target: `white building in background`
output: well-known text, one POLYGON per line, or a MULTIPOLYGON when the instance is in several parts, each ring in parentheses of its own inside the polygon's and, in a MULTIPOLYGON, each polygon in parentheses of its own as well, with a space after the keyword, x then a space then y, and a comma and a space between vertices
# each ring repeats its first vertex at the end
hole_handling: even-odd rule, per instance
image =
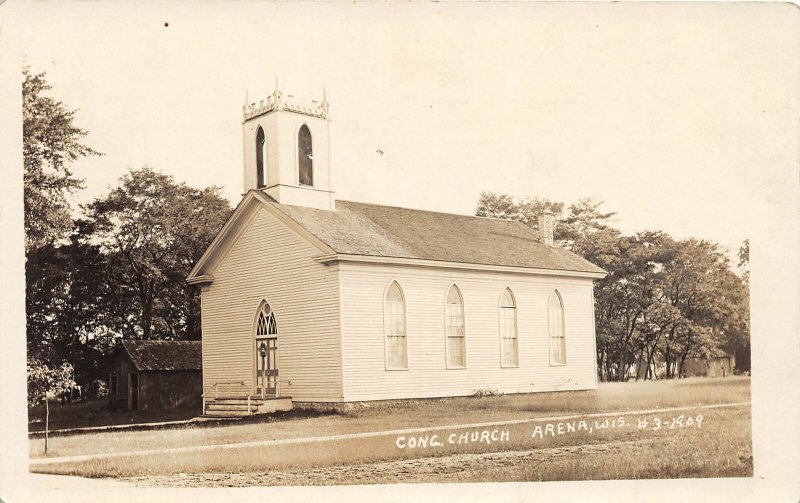
POLYGON ((520 222, 336 200, 330 182, 328 101, 303 102, 276 90, 266 101, 245 105, 243 126, 245 198, 186 279, 201 288, 205 413, 227 415, 291 407, 291 403, 336 403, 373 400, 470 395, 485 389, 508 393, 592 389, 597 383, 592 281, 605 275, 603 270, 572 253, 552 244, 553 216, 540 216, 541 235, 520 222))

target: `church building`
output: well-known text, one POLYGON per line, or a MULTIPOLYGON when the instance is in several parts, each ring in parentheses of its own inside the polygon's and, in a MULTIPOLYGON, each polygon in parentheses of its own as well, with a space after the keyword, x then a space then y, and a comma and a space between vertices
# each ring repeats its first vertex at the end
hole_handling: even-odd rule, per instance
POLYGON ((230 218, 188 276, 186 282, 201 287, 203 411, 209 415, 241 415, 305 405, 339 404, 357 401, 462 396, 488 391, 511 393, 594 389, 597 385, 593 281, 606 275, 602 269, 553 243, 553 216, 546 214, 539 216, 539 233, 515 221, 337 200, 331 182, 328 100, 306 102, 276 90, 269 98, 243 107, 243 178, 245 195, 230 218))

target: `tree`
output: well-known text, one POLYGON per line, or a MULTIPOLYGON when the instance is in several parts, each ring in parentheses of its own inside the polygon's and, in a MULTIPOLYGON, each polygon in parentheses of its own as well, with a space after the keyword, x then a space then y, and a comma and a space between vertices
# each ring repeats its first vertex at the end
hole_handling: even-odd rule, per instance
POLYGON ((68 243, 36 247, 29 252, 26 264, 29 270, 26 285, 26 299, 28 356, 51 368, 55 368, 68 361, 74 368, 74 380, 83 386, 102 377, 105 373, 101 356, 110 352, 115 334, 112 328, 118 325, 119 304, 114 287, 105 281, 106 257, 101 254, 98 246, 82 242, 86 235, 85 225, 79 222, 68 243))
MULTIPOLYGON (((520 221, 534 230, 538 230, 538 217, 546 209, 550 210, 558 222, 564 207, 563 203, 551 201, 547 199, 534 197, 515 201, 512 196, 483 191, 480 195, 476 211, 477 216, 489 217, 520 221)), ((558 226, 556 226, 556 236, 558 230, 558 226)))
POLYGON ((750 248, 749 240, 747 238, 742 244, 738 253, 738 268, 741 280, 736 289, 731 292, 733 300, 737 306, 732 317, 728 321, 724 346, 727 352, 735 354, 736 366, 737 370, 750 372, 751 367, 750 348, 750 292, 749 288, 750 270, 749 266, 750 248))
POLYGON ((742 244, 738 252, 738 262, 737 267, 741 272, 742 277, 745 283, 749 286, 749 280, 750 272, 749 268, 750 258, 750 248, 749 239, 745 239, 742 244))
POLYGON ((27 397, 29 406, 33 406, 42 402, 46 393, 50 393, 56 396, 63 395, 70 392, 76 385, 73 376, 73 370, 71 365, 66 363, 56 366, 50 366, 35 358, 28 358, 27 371, 27 397))
POLYGON ((510 195, 488 192, 481 192, 475 214, 479 216, 517 220, 538 231, 538 217, 548 209, 555 217, 554 241, 561 246, 580 254, 583 242, 593 234, 610 228, 608 223, 616 213, 612 212, 605 213, 599 210, 603 203, 586 197, 567 207, 563 202, 555 202, 548 199, 536 197, 525 198, 517 201, 510 195))
POLYGON ((570 205, 560 227, 559 243, 576 253, 584 255, 584 248, 593 235, 611 229, 609 222, 615 216, 617 212, 605 212, 599 211, 604 202, 594 200, 590 198, 584 198, 575 203, 570 205))
POLYGON ((69 202, 67 196, 83 186, 82 180, 74 178, 70 164, 81 157, 101 155, 96 151, 80 142, 88 133, 74 124, 75 110, 68 109, 63 103, 45 95, 50 88, 45 79, 45 73, 33 74, 26 67, 23 71, 25 78, 22 91, 23 95, 24 216, 26 253, 33 248, 53 243, 65 236, 72 227, 69 202))
POLYGON ((726 340, 732 327, 732 321, 738 317, 741 280, 732 270, 728 259, 718 245, 704 240, 688 239, 674 243, 674 257, 664 265, 663 281, 660 287, 659 301, 673 308, 677 312, 676 321, 662 347, 666 367, 667 377, 680 376, 687 356, 709 357, 726 350, 726 340))
POLYGON ((105 273, 107 283, 113 287, 114 297, 126 311, 120 313, 118 329, 127 337, 184 339, 199 338, 199 303, 197 292, 183 280, 232 212, 228 202, 219 195, 219 188, 194 189, 148 167, 131 171, 122 177, 118 187, 85 207, 89 228, 89 241, 98 243, 106 261, 105 273))
POLYGON ((654 318, 657 313, 653 307, 658 282, 662 273, 663 263, 671 259, 666 245, 672 241, 668 235, 658 232, 643 232, 633 236, 622 236, 616 231, 608 229, 593 234, 583 242, 584 257, 606 270, 607 276, 595 282, 595 322, 598 339, 598 366, 601 378, 608 380, 623 380, 627 378, 630 365, 637 363, 637 377, 639 377, 639 368, 650 368, 653 352, 653 341, 658 339, 658 333, 654 331, 654 318))
POLYGON ((63 243, 73 226, 68 196, 82 187, 82 180, 73 177, 70 164, 82 157, 101 155, 80 142, 88 133, 74 124, 75 112, 45 93, 52 88, 46 82, 45 73, 33 74, 25 67, 22 94, 24 180, 24 218, 26 265, 26 309, 29 382, 29 392, 40 398, 45 386, 56 393, 72 386, 77 375, 87 371, 86 365, 79 365, 76 370, 69 361, 92 362, 81 356, 85 347, 87 332, 91 329, 94 292, 91 249, 63 243))
POLYGON ((54 363, 73 346, 83 343, 94 334, 95 326, 101 322, 98 318, 99 304, 102 293, 102 280, 98 274, 102 259, 96 247, 74 242, 59 246, 49 245, 33 249, 29 253, 27 264, 31 272, 26 283, 26 299, 28 342, 28 352, 49 363, 54 363))

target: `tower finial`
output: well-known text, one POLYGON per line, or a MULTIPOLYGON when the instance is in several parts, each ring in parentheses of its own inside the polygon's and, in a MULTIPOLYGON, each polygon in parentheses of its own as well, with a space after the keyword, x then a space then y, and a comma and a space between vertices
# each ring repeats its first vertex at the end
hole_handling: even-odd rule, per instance
POLYGON ((321 106, 324 116, 327 117, 329 105, 328 104, 326 94, 326 89, 324 85, 323 86, 322 101, 321 106))
POLYGON ((278 82, 278 77, 276 73, 275 78, 275 88, 273 94, 273 98, 275 106, 277 109, 281 109, 282 107, 281 93, 279 89, 278 82))
POLYGON ((244 104, 245 106, 249 104, 248 90, 246 87, 245 96, 245 100, 244 104))

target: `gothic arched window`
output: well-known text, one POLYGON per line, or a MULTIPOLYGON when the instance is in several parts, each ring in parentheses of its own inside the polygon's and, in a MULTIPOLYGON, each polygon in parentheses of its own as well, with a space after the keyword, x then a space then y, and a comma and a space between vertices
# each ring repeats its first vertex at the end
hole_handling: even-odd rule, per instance
POLYGON ((265 170, 266 156, 266 144, 264 130, 259 125, 256 135, 256 159, 257 181, 257 189, 266 186, 266 174, 265 170))
POLYGON ((408 363, 405 312, 405 299, 401 288, 398 283, 394 280, 385 293, 384 318, 384 328, 386 340, 386 367, 389 369, 408 369, 408 363))
POLYGON ((566 364, 566 356, 565 325, 563 301, 558 291, 554 290, 550 296, 548 304, 549 331, 550 341, 550 361, 551 365, 561 365, 566 364))
POLYGON ((302 185, 313 186, 313 156, 312 139, 310 131, 307 125, 303 124, 299 130, 298 135, 298 155, 299 183, 302 185))
POLYGON ((273 337, 277 336, 277 326, 274 315, 269 304, 263 301, 262 304, 259 308, 255 336, 257 339, 267 337, 273 337))
POLYGON ((501 366, 511 367, 519 365, 518 348, 516 310, 516 305, 514 297, 510 289, 506 288, 501 295, 500 302, 500 326, 501 348, 501 366))
POLYGON ((447 368, 461 368, 466 367, 466 357, 464 319, 463 299, 460 291, 456 285, 452 285, 448 291, 446 298, 445 311, 446 333, 447 368))

